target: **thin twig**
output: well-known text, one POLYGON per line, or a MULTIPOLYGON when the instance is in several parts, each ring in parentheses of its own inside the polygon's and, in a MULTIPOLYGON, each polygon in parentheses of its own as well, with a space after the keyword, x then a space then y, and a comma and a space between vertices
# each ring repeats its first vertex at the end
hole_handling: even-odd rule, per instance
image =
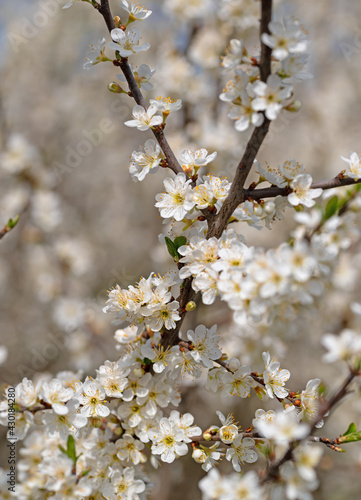
MULTIPOLYGON (((335 407, 337 403, 343 399, 348 393, 348 389, 353 380, 360 375, 360 372, 351 370, 348 376, 340 387, 331 398, 322 405, 316 418, 311 425, 309 435, 304 439, 309 439, 316 428, 316 426, 323 418, 327 414, 335 407)), ((286 462, 292 459, 294 449, 303 441, 298 442, 291 442, 288 449, 280 460, 272 464, 266 474, 262 481, 263 483, 271 480, 278 476, 280 467, 286 462)))
MULTIPOLYGON (((263 188, 254 190, 250 189, 245 190, 244 193, 245 199, 251 199, 256 200, 273 197, 280 196, 287 196, 291 192, 289 187, 281 188, 273 186, 274 187, 263 188)), ((336 176, 335 178, 323 181, 319 181, 314 183, 310 186, 310 189, 323 188, 321 189, 326 190, 343 186, 352 185, 361 183, 361 179, 352 179, 354 178, 336 176)))
MULTIPOLYGON (((116 61, 116 65, 119 66, 125 77, 128 84, 131 95, 137 104, 141 106, 145 109, 147 109, 146 102, 138 85, 128 62, 127 58, 121 58, 121 61, 116 61)), ((165 155, 168 167, 176 174, 184 172, 181 166, 175 156, 167 140, 161 127, 157 127, 151 130, 154 135, 165 155)), ((114 20, 112 16, 108 0, 101 0, 101 5, 97 8, 98 12, 102 15, 107 26, 109 32, 116 28, 114 20)))

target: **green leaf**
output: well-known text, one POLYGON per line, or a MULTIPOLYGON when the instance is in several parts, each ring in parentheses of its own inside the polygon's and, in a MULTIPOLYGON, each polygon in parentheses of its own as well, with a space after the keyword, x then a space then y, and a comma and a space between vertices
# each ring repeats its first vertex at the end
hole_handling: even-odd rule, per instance
POLYGON ((185 245, 187 241, 186 237, 182 236, 175 237, 174 244, 177 251, 181 246, 185 245))
POLYGON ((355 423, 351 423, 346 431, 343 435, 344 436, 349 435, 349 434, 357 432, 357 428, 355 423))
POLYGON ((152 361, 148 358, 145 357, 143 360, 143 364, 147 365, 151 365, 152 363, 152 361))
POLYGON ((354 432, 343 436, 343 437, 338 438, 338 440, 336 440, 340 443, 347 443, 352 442, 361 441, 361 431, 357 431, 359 432, 354 432))
POLYGON ((20 216, 18 214, 17 216, 13 218, 15 219, 10 218, 8 221, 7 226, 9 229, 13 229, 17 224, 19 220, 20 216))
POLYGON ((61 451, 65 454, 67 455, 67 451, 60 445, 58 445, 58 446, 60 450, 61 451))
POLYGON ((68 437, 67 444, 67 455, 72 459, 75 464, 77 459, 76 453, 75 444, 75 442, 73 436, 69 435, 68 437))
POLYGON ((165 237, 165 241, 167 246, 168 252, 171 256, 174 260, 175 259, 179 260, 176 246, 175 245, 171 239, 167 237, 165 237))
POLYGON ((333 216, 337 211, 338 209, 339 201, 337 196, 332 196, 328 201, 326 206, 325 211, 324 219, 327 220, 333 216))

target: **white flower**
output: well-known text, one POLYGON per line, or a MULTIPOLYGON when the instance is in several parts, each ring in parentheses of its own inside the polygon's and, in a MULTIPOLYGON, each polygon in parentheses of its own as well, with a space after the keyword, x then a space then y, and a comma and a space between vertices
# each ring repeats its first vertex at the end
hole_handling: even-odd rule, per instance
POLYGON ((189 175, 191 176, 197 173, 200 167, 206 165, 215 159, 217 155, 217 152, 213 152, 212 154, 208 155, 208 151, 203 148, 197 149, 194 151, 188 147, 187 149, 183 150, 180 156, 180 162, 181 160, 183 170, 189 175))
POLYGON ((327 334, 322 336, 321 343, 328 351, 323 357, 323 361, 328 363, 342 360, 356 366, 361 358, 361 334, 349 329, 345 329, 339 335, 327 334))
MULTIPOLYGON (((288 181, 292 181, 296 177, 301 174, 304 174, 304 166, 295 160, 291 159, 286 161, 280 166, 279 165, 278 169, 282 177, 288 181)), ((285 187, 282 185, 278 186, 281 187, 285 187)))
POLYGON ((232 498, 232 496, 226 496, 230 494, 229 480, 226 478, 222 478, 217 468, 212 468, 209 472, 199 483, 199 487, 202 492, 202 500, 225 500, 228 498, 232 498))
POLYGON ((227 449, 226 456, 227 461, 231 461, 235 471, 240 473, 241 469, 241 465, 245 462, 249 463, 253 463, 257 461, 258 457, 257 453, 254 451, 255 441, 251 438, 244 438, 240 435, 238 435, 232 444, 230 448, 227 449))
POLYGON ((221 58, 221 65, 227 70, 235 69, 241 62, 243 53, 243 44, 242 40, 232 39, 227 47, 226 51, 226 55, 221 58))
POLYGON ((144 180, 145 176, 151 171, 152 173, 156 172, 164 156, 160 147, 153 139, 148 139, 140 151, 134 151, 132 154, 129 169, 130 174, 133 181, 140 181, 144 180))
POLYGON ((98 47, 97 45, 98 53, 96 50, 93 44, 90 47, 89 56, 83 66, 84 69, 88 69, 97 64, 103 61, 111 61, 110 59, 105 56, 105 50, 106 40, 105 38, 101 38, 98 42, 98 47), (100 55, 98 54, 99 51, 100 55))
POLYGON ((192 288, 196 291, 201 291, 202 295, 202 301, 204 304, 209 305, 213 303, 217 297, 218 291, 217 285, 218 281, 218 273, 212 269, 207 269, 196 276, 192 283, 192 288))
POLYGON ((140 6, 137 0, 121 0, 122 5, 124 10, 126 10, 129 14, 129 19, 128 23, 137 20, 144 20, 148 18, 152 13, 152 11, 148 10, 144 7, 140 6))
POLYGON ((318 464, 323 454, 323 450, 318 446, 313 445, 309 443, 307 443, 297 447, 294 451, 293 455, 298 472, 301 477, 306 481, 313 481, 317 479, 316 473, 314 469, 318 464))
POLYGON ((116 28, 111 31, 111 35, 113 42, 108 43, 108 47, 118 52, 119 52, 120 56, 125 58, 131 55, 141 51, 145 51, 150 48, 150 44, 146 43, 142 45, 139 45, 140 37, 140 31, 136 28, 128 29, 125 31, 119 28, 116 28))
MULTIPOLYGON (((19 134, 11 134, 6 142, 6 147, 4 152, 0 153, 0 159, 1 169, 4 169, 7 173, 16 175, 33 164, 38 160, 38 155, 37 151, 33 145, 29 143, 25 137, 19 134)), ((10 196, 14 196, 12 191, 10 196)))
POLYGON ((80 391, 75 397, 78 399, 82 406, 81 410, 81 414, 90 417, 105 417, 109 415, 110 411, 108 407, 104 404, 105 396, 105 392, 100 383, 94 380, 89 379, 84 382, 80 391))
POLYGON ((290 97, 292 92, 292 88, 290 85, 284 86, 281 79, 278 75, 273 74, 268 77, 267 82, 257 81, 252 84, 252 89, 256 96, 256 97, 252 102, 252 108, 257 111, 264 111, 266 116, 270 120, 275 120, 282 109, 283 105, 283 101, 290 97))
POLYGON ((117 457, 122 461, 132 462, 135 466, 136 465, 145 461, 145 455, 140 451, 144 449, 144 444, 140 441, 134 438, 129 434, 123 434, 121 438, 115 442, 117 449, 117 457))
POLYGON ((318 480, 316 479, 309 481, 304 480, 301 476, 296 466, 292 462, 287 462, 282 466, 280 470, 282 479, 286 482, 286 489, 285 493, 288 500, 294 500, 298 499, 307 500, 312 500, 313 496, 309 492, 316 490, 318 486, 318 480))
POLYGON ((154 116, 158 109, 156 104, 153 104, 146 109, 139 105, 135 105, 132 112, 133 120, 126 121, 125 125, 129 127, 137 127, 139 131, 144 131, 161 124, 163 120, 161 116, 154 116))
POLYGON ((174 217, 176 221, 181 221, 195 205, 195 203, 192 198, 192 194, 191 179, 187 178, 185 174, 179 172, 174 180, 170 178, 166 178, 163 183, 167 193, 158 194, 156 197, 157 202, 155 206, 160 209, 160 213, 163 218, 169 218, 174 217))
POLYGON ((161 460, 164 462, 170 463, 174 461, 176 457, 185 455, 188 451, 188 446, 184 441, 185 435, 183 430, 172 424, 170 420, 164 417, 159 421, 159 429, 149 431, 149 436, 153 443, 151 449, 152 453, 156 455, 161 455, 161 460))
POLYGON ((252 106, 252 101, 250 97, 246 91, 243 91, 240 95, 241 102, 236 105, 232 105, 228 117, 235 120, 235 129, 240 132, 247 130, 251 125, 257 127, 261 126, 264 120, 263 114, 255 110, 252 106))
POLYGON ((255 383, 250 374, 252 370, 249 366, 241 366, 230 376, 229 380, 226 379, 223 390, 222 389, 222 394, 229 395, 238 396, 242 398, 245 398, 250 396, 251 387, 253 387, 255 383))
POLYGON ((357 153, 353 152, 348 160, 346 157, 341 156, 341 159, 347 162, 348 166, 346 170, 344 175, 348 177, 356 179, 360 179, 361 177, 361 159, 359 155, 357 153))
MULTIPOLYGON (((301 392, 301 410, 297 416, 299 421, 304 420, 307 422, 312 422, 317 418, 319 409, 319 393, 318 389, 321 381, 320 379, 313 379, 307 382, 306 389, 301 392)), ((321 419, 316 425, 317 429, 318 428, 322 427, 324 422, 321 419)))
POLYGON ((194 331, 190 330, 187 333, 187 337, 192 343, 190 348, 190 352, 195 361, 202 364, 208 368, 213 368, 213 364, 212 360, 216 360, 221 357, 222 353, 218 346, 219 341, 219 337, 217 333, 217 325, 214 325, 212 328, 208 329, 203 325, 198 325, 194 331))
POLYGON ((170 303, 162 305, 158 308, 154 309, 147 309, 142 311, 143 316, 147 317, 146 323, 152 331, 157 332, 161 330, 163 326, 168 330, 175 328, 176 322, 181 319, 178 313, 179 305, 178 301, 173 301, 170 303))
POLYGON ((184 433, 183 441, 187 443, 192 442, 192 437, 194 437, 202 435, 202 430, 197 426, 193 426, 194 418, 189 412, 181 416, 179 412, 175 410, 173 410, 170 415, 169 420, 173 426, 175 426, 182 430, 184 433))
POLYGON ((19 405, 26 407, 30 407, 35 405, 39 398, 39 394, 41 387, 40 381, 35 386, 31 380, 24 378, 21 383, 18 384, 15 389, 16 401, 19 405))
POLYGON ((282 174, 279 169, 271 168, 267 162, 265 166, 266 167, 262 167, 260 163, 256 160, 254 160, 254 163, 257 168, 257 172, 260 174, 261 180, 265 180, 272 184, 276 185, 278 187, 282 188, 286 186, 287 182, 282 174))
POLYGON ((158 106, 158 110, 162 112, 165 115, 169 115, 169 114, 178 110, 182 107, 182 100, 180 99, 173 99, 169 97, 165 98, 157 97, 156 101, 155 99, 150 99, 150 104, 155 104, 158 106))
POLYGON ((220 443, 215 443, 214 445, 208 448, 201 445, 200 444, 200 448, 193 448, 192 458, 198 463, 202 464, 202 469, 207 472, 212 468, 218 465, 218 461, 225 454, 223 453, 224 449, 217 449, 220 443))
POLYGON ((305 34, 298 21, 290 17, 286 17, 284 20, 284 27, 281 22, 273 21, 269 23, 269 28, 271 35, 264 33, 260 36, 263 43, 272 49, 272 56, 276 59, 280 61, 284 60, 290 53, 301 53, 306 51, 307 47, 307 42, 305 34))
POLYGON ((280 370, 280 363, 275 360, 271 360, 270 354, 268 352, 264 352, 262 355, 265 365, 265 370, 263 373, 263 377, 267 393, 270 398, 273 398, 273 395, 281 399, 287 397, 288 391, 284 387, 285 383, 290 377, 290 372, 285 369, 280 370))
POLYGON ((56 413, 52 410, 44 410, 42 416, 42 421, 46 426, 47 432, 51 438, 59 435, 62 439, 66 440, 69 434, 74 434, 77 438, 80 434, 79 430, 87 424, 88 420, 86 416, 78 413, 79 403, 77 399, 71 399, 66 405, 67 413, 63 415, 56 413))
MULTIPOLYGON (((149 81, 154 74, 155 74, 156 70, 155 68, 151 69, 148 65, 142 64, 138 69, 134 69, 130 64, 131 70, 132 68, 134 78, 139 88, 146 90, 153 90, 153 85, 149 81)), ((125 82, 127 81, 123 74, 117 74, 116 76, 120 81, 125 82)))
POLYGON ((107 500, 140 500, 138 493, 144 492, 145 488, 145 484, 141 479, 134 480, 135 473, 135 469, 131 467, 127 467, 122 471, 117 470, 112 474, 110 483, 103 483, 102 494, 107 500))
POLYGON ((257 427, 257 422, 264 421, 271 421, 275 419, 276 415, 276 413, 272 410, 270 410, 266 412, 262 409, 258 409, 255 413, 255 417, 252 422, 253 427, 257 427))
POLYGON ((65 388, 60 380, 56 379, 52 379, 50 382, 44 381, 42 384, 41 392, 42 398, 48 404, 52 405, 54 412, 60 415, 64 415, 68 413, 68 408, 64 403, 70 400, 74 394, 74 390, 70 388, 65 388))
POLYGON ((309 174, 300 174, 294 178, 290 185, 293 190, 293 192, 289 194, 287 198, 290 204, 294 206, 297 206, 301 204, 309 208, 315 205, 314 197, 315 198, 319 197, 322 193, 324 191, 320 188, 314 189, 310 189, 312 182, 312 176, 309 174))
POLYGON ((219 430, 219 436, 221 441, 226 444, 230 444, 237 438, 238 434, 238 426, 234 422, 234 418, 232 414, 230 414, 226 417, 218 410, 216 413, 220 420, 222 424, 221 428, 219 430))
POLYGON ((281 412, 277 412, 275 416, 272 420, 266 419, 256 421, 255 426, 259 433, 265 437, 265 438, 273 440, 277 444, 286 444, 291 442, 291 441, 303 439, 308 435, 310 428, 307 424, 298 422, 295 407, 290 407, 285 411, 281 412))
POLYGON ((234 78, 228 82, 225 88, 219 97, 221 101, 228 102, 234 102, 239 105, 237 98, 241 98, 242 104, 243 105, 247 104, 242 100, 244 99, 249 103, 250 101, 249 97, 253 97, 253 95, 248 95, 246 91, 247 86, 250 80, 249 75, 241 69, 236 69, 234 78))

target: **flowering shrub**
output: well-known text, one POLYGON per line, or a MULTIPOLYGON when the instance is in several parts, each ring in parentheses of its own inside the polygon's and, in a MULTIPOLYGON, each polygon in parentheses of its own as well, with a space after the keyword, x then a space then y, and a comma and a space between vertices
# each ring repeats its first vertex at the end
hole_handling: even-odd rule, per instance
MULTIPOLYGON (((147 175, 162 168, 171 170, 163 182, 165 192, 157 194, 155 205, 164 221, 172 227, 158 238, 174 262, 163 277, 154 272, 125 288, 118 284, 110 290, 103 311, 113 317, 119 355, 115 361, 106 360, 96 371, 96 376, 79 378, 75 372, 60 371, 55 378, 32 380, 26 377, 14 387, 14 425, 9 427, 8 440, 23 440, 18 483, 3 490, 16 498, 93 499, 144 500, 152 491, 148 463, 156 469, 163 463, 171 464, 189 453, 206 474, 199 483, 203 500, 228 500, 274 498, 309 499, 318 486, 316 470, 323 453, 321 445, 342 452, 341 445, 361 440, 356 424, 347 422, 339 437, 319 437, 314 434, 351 391, 356 392, 361 373, 361 333, 356 327, 322 335, 325 363, 343 362, 347 372, 341 384, 326 395, 320 378, 308 380, 297 390, 289 390, 292 372, 272 356, 276 339, 261 341, 246 364, 237 346, 223 347, 221 326, 194 321, 194 328, 183 329, 184 319, 192 316, 200 301, 206 306, 223 304, 232 312, 234 324, 239 331, 257 324, 272 332, 283 320, 294 321, 331 289, 339 258, 361 240, 356 218, 360 209, 360 155, 352 152, 346 168, 331 180, 315 182, 302 164, 290 158, 277 168, 259 163, 256 157, 272 123, 284 112, 298 112, 297 84, 311 76, 306 71, 309 43, 306 29, 295 19, 272 20, 272 0, 248 1, 250 23, 256 23, 255 3, 260 10, 259 48, 247 48, 244 41, 232 38, 221 59, 219 71, 232 76, 219 96, 237 132, 252 131, 232 181, 205 171, 218 156, 199 145, 184 144, 177 159, 165 136, 166 126, 182 107, 187 95, 146 100, 142 92, 151 90, 155 69, 143 64, 137 69, 128 63, 137 53, 147 51, 151 45, 143 42, 139 25, 153 14, 133 1, 121 0, 122 17, 113 17, 107 0, 85 0, 103 16, 112 41, 100 40, 96 53, 85 64, 86 69, 104 62, 122 70, 117 82, 109 83, 109 90, 135 102, 131 119, 125 121, 126 126, 153 133, 155 139, 148 139, 131 154, 129 169, 132 181, 146 181, 147 175), (243 430, 232 414, 216 413, 221 425, 202 426, 188 410, 183 414, 173 408, 181 404, 183 385, 187 380, 230 399, 261 398, 267 409, 256 409, 254 417, 243 430), (295 224, 289 240, 269 249, 251 245, 242 232, 245 225, 262 230, 283 219, 285 211, 294 213, 295 224), (223 460, 228 466, 222 475, 216 465, 223 460), (258 179, 245 187, 251 170, 258 179), (266 407, 273 401, 279 405, 277 411, 266 407), (340 195, 335 188, 351 187, 340 195), (329 189, 335 189, 332 197, 326 195, 329 189)), ((50 191, 36 191, 31 213, 46 232, 57 226, 59 200, 50 191)), ((8 172, 19 173, 23 167, 11 153, 18 139, 14 138, 2 160, 8 172)), ((9 385, 0 404, 0 423, 8 427, 12 391, 9 385)), ((219 16, 224 24, 235 21, 228 12, 238 2, 222 1, 219 16)), ((16 217, 2 229, 1 238, 16 227, 16 217)), ((351 304, 356 320, 361 314, 361 304, 351 304)), ((70 8, 78 0, 71 0, 63 8, 70 8)), ((81 263, 74 267, 82 274, 81 263)), ((191 6, 186 15, 193 16, 191 6)), ((62 307, 69 307, 65 298, 62 307)))

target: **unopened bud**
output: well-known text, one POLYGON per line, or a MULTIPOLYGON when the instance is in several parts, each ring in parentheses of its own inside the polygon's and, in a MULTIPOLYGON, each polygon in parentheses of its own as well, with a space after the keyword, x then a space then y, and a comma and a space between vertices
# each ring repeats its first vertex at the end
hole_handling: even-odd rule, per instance
POLYGON ((116 83, 115 82, 111 82, 108 86, 108 90, 114 93, 119 93, 117 94, 124 93, 125 93, 123 89, 116 83))
POLYGON ((194 301, 190 301, 186 304, 185 309, 188 312, 195 310, 197 306, 195 302, 194 301))
POLYGON ((302 105, 302 104, 299 100, 295 100, 287 106, 284 108, 288 111, 293 112, 298 112, 300 109, 302 105))
POLYGON ((208 441, 212 440, 212 435, 211 433, 206 431, 207 432, 203 433, 203 436, 204 440, 208 441))
POLYGON ((202 450, 198 448, 196 448, 193 450, 192 457, 197 463, 203 463, 206 461, 207 457, 206 453, 202 450))
POLYGON ((263 212, 263 211, 262 207, 258 204, 257 204, 255 205, 254 206, 254 211, 255 215, 260 216, 258 217, 262 216, 263 212))
POLYGON ((269 215, 269 214, 273 214, 275 211, 275 203, 273 201, 269 201, 265 203, 264 208, 265 213, 269 215))
POLYGON ((266 393, 266 391, 263 387, 257 386, 253 388, 256 394, 261 400, 265 397, 266 393))

